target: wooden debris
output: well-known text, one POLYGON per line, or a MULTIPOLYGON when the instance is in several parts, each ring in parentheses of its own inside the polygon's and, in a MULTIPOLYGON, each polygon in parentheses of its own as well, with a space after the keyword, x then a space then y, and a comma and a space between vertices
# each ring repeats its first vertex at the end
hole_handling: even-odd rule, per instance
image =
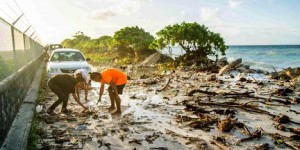
POLYGON ((283 140, 283 144, 284 144, 288 147, 295 150, 300 150, 300 146, 299 143, 295 144, 290 142, 284 141, 283 140))
POLYGON ((203 106, 218 106, 223 107, 234 108, 238 108, 243 109, 243 110, 252 112, 261 113, 265 114, 270 115, 273 117, 276 115, 272 115, 270 112, 263 110, 247 105, 248 106, 243 106, 242 104, 234 103, 228 104, 230 103, 224 103, 208 102, 204 102, 198 101, 198 103, 197 101, 198 105, 203 106))
POLYGON ((258 145, 253 148, 256 150, 266 150, 271 149, 271 148, 268 143, 265 143, 258 145))
POLYGON ((146 141, 150 144, 152 144, 154 140, 156 140, 159 136, 160 135, 154 132, 152 135, 146 135, 145 137, 146 141))
POLYGON ((285 104, 286 105, 291 104, 291 101, 288 99, 279 98, 270 96, 264 96, 256 94, 257 95, 249 95, 249 98, 251 98, 264 99, 268 101, 273 101, 285 104))
POLYGON ((188 96, 191 96, 195 93, 201 93, 215 96, 216 95, 240 95, 244 96, 248 95, 255 92, 251 91, 253 92, 247 92, 249 91, 242 93, 238 93, 234 92, 228 93, 221 93, 213 92, 205 90, 197 89, 193 89, 195 90, 191 90, 188 94, 188 96))
POLYGON ((287 141, 291 140, 291 137, 287 137, 279 134, 277 133, 270 134, 269 132, 268 136, 269 135, 275 140, 275 144, 283 144, 290 148, 294 149, 295 150, 300 150, 300 145, 298 143, 300 142, 297 142, 297 144, 295 144, 287 141))
POLYGON ((142 141, 144 140, 138 139, 134 139, 128 142, 131 143, 135 143, 141 145, 142 145, 142 141))
POLYGON ((206 121, 194 121, 189 123, 188 122, 188 126, 195 129, 201 129, 205 131, 208 131, 212 128, 208 127, 213 123, 206 121))
POLYGON ((300 128, 290 128, 290 131, 299 135, 300 135, 300 128))
POLYGON ((228 109, 217 109, 211 110, 217 114, 224 115, 229 115, 229 114, 233 115, 237 112, 233 109, 232 109, 226 108, 228 109))
POLYGON ((291 109, 288 111, 293 112, 296 114, 300 114, 300 112, 299 112, 295 110, 291 109))
POLYGON ((212 143, 210 144, 214 144, 220 148, 220 149, 225 150, 229 150, 229 148, 225 145, 224 144, 219 142, 215 140, 214 140, 210 142, 212 143))
POLYGON ((170 78, 167 83, 163 88, 156 90, 159 92, 164 91, 168 86, 172 79, 173 78, 170 78))
POLYGON ((197 137, 191 137, 183 135, 180 134, 168 129, 164 129, 166 130, 166 134, 170 134, 170 135, 179 137, 185 139, 189 140, 190 141, 186 143, 187 145, 191 144, 195 144, 197 148, 202 149, 207 149, 208 145, 204 140, 197 137))
POLYGON ((246 82, 247 80, 247 79, 243 77, 238 80, 241 82, 246 82))
POLYGON ((166 147, 151 147, 150 150, 168 150, 168 148, 166 147))
POLYGON ((252 133, 251 134, 250 132, 246 126, 243 126, 248 130, 246 131, 250 133, 247 133, 251 136, 250 137, 244 138, 243 137, 240 141, 242 142, 251 140, 255 138, 260 138, 262 135, 262 131, 259 129, 256 130, 252 133))
POLYGON ((274 94, 276 94, 280 96, 287 96, 289 92, 290 93, 294 93, 292 92, 294 91, 288 88, 278 88, 280 89, 276 89, 274 92, 274 94))
POLYGON ((208 111, 198 106, 193 105, 189 104, 184 105, 187 107, 183 110, 190 111, 192 111, 198 113, 208 113, 211 111, 208 111))
POLYGON ((296 97, 292 98, 292 103, 299 104, 300 102, 300 97, 296 97))
POLYGON ((55 143, 57 143, 61 144, 65 142, 69 142, 70 141, 70 137, 66 137, 64 136, 62 137, 58 137, 55 139, 55 143))
POLYGON ((223 120, 219 121, 217 127, 220 131, 224 132, 228 132, 233 128, 235 123, 237 120, 238 119, 232 119, 230 115, 229 117, 228 117, 223 120))
POLYGON ((186 143, 187 145, 190 144, 195 144, 198 149, 208 149, 208 145, 206 141, 197 137, 188 137, 190 138, 186 138, 190 141, 186 143))
POLYGON ((55 129, 52 131, 52 135, 56 136, 60 136, 64 134, 67 130, 55 129))
POLYGON ((213 139, 217 141, 223 143, 221 144, 227 145, 226 142, 225 138, 220 136, 213 136, 213 139))
POLYGON ((180 123, 188 122, 187 123, 186 125, 192 128, 197 129, 201 129, 205 131, 209 131, 211 128, 208 126, 212 125, 217 122, 217 119, 214 119, 208 116, 209 115, 198 114, 198 117, 200 118, 193 118, 186 116, 179 115, 176 117, 176 121, 180 123))
POLYGON ((289 123, 290 121, 289 117, 285 115, 279 115, 275 117, 274 120, 275 121, 279 123, 284 123, 282 124, 286 123, 289 123))
POLYGON ((176 121, 179 122, 185 122, 194 120, 198 120, 198 118, 193 118, 186 116, 181 115, 177 115, 176 117, 176 121))
POLYGON ((286 131, 286 127, 281 124, 278 124, 274 127, 277 127, 275 128, 282 131, 286 131))
POLYGON ((295 134, 297 135, 292 135, 289 137, 291 140, 295 140, 299 141, 300 139, 300 135, 295 134))

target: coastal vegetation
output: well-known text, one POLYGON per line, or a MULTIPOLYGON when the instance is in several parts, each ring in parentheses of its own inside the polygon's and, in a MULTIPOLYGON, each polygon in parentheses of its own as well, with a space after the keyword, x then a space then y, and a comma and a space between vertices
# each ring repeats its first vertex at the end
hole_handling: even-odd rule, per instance
POLYGON ((63 40, 62 44, 64 47, 80 49, 87 57, 91 58, 92 62, 98 64, 108 64, 125 65, 139 63, 147 57, 156 52, 167 48, 172 51, 172 47, 179 46, 185 51, 184 55, 175 58, 175 62, 170 64, 174 66, 191 65, 199 65, 208 63, 208 56, 215 56, 216 60, 220 54, 224 55, 227 48, 223 39, 219 33, 215 33, 209 30, 206 26, 195 23, 189 23, 183 22, 179 24, 168 25, 156 33, 157 38, 147 32, 142 28, 137 26, 125 27, 115 32, 113 36, 102 36, 96 39, 92 39, 87 35, 80 31, 74 34, 72 39, 67 39, 63 40))
POLYGON ((151 48, 161 49, 174 47, 175 45, 179 45, 185 52, 185 54, 177 58, 176 62, 178 67, 179 64, 184 65, 190 65, 194 64, 198 65, 203 64, 207 64, 208 60, 208 56, 211 55, 216 57, 217 60, 219 54, 224 55, 227 48, 223 39, 220 35, 209 30, 206 26, 195 23, 197 22, 191 23, 186 23, 184 22, 180 24, 169 25, 165 27, 157 33, 158 38, 151 44, 151 48))

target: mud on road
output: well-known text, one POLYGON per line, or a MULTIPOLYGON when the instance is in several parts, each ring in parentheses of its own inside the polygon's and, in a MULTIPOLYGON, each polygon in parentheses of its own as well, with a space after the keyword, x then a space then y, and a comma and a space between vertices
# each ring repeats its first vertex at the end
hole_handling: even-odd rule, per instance
POLYGON ((45 110, 58 98, 48 88, 43 103, 43 111, 37 114, 41 121, 38 126, 38 132, 41 138, 37 147, 41 149, 135 149, 165 150, 204 149, 292 149, 299 148, 299 134, 297 130, 300 126, 296 123, 300 121, 299 114, 300 110, 298 104, 284 104, 275 100, 296 98, 292 91, 286 96, 274 95, 275 90, 291 86, 289 82, 276 81, 260 76, 249 76, 238 74, 218 76, 209 73, 186 70, 180 70, 173 72, 159 72, 154 69, 141 68, 144 70, 132 69, 126 71, 131 78, 125 88, 122 97, 122 116, 113 116, 105 109, 110 106, 107 90, 105 91, 101 103, 97 104, 99 84, 92 83, 94 89, 89 92, 87 103, 83 100, 84 95, 82 90, 81 100, 84 104, 89 106, 92 111, 83 113, 83 109, 70 96, 68 108, 72 112, 68 114, 60 113, 61 105, 56 108, 57 115, 48 115, 45 110), (287 122, 280 122, 276 116, 288 116, 287 122), (261 96, 269 97, 269 100, 252 96, 257 93, 261 96), (286 130, 277 130, 279 125, 286 130))

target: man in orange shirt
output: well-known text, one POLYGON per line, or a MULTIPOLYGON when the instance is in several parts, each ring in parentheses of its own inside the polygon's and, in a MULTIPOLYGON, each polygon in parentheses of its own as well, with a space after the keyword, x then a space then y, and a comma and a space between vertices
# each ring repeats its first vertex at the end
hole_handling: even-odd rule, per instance
POLYGON ((120 103, 121 105, 121 100, 119 96, 119 94, 122 94, 126 83, 127 83, 127 75, 124 73, 116 69, 106 69, 100 73, 98 72, 92 72, 90 75, 90 79, 96 82, 101 82, 100 92, 99 94, 99 98, 98 102, 100 101, 104 91, 104 84, 108 84, 110 85, 108 89, 109 95, 111 101, 111 105, 108 109, 112 112, 115 108, 115 104, 116 102, 117 110, 111 115, 120 115, 121 113, 121 108, 120 103))

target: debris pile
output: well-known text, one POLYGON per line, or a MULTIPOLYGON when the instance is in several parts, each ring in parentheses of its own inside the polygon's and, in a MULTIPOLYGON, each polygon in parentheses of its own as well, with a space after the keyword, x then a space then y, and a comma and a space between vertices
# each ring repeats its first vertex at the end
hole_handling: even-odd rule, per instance
POLYGON ((219 68, 223 67, 220 72, 214 73, 192 69, 182 68, 175 71, 153 71, 153 66, 148 73, 146 67, 128 68, 132 72, 131 79, 126 87, 122 96, 122 116, 116 117, 110 115, 106 108, 110 105, 109 96, 105 92, 102 104, 96 104, 98 97, 97 93, 99 89, 95 89, 89 93, 89 101, 84 104, 91 106, 91 112, 82 112, 81 107, 77 105, 73 99, 69 101, 71 113, 65 114, 59 113, 60 107, 55 110, 56 115, 48 115, 45 111, 56 98, 53 93, 48 90, 41 112, 37 114, 41 121, 38 125, 38 133, 40 137, 38 149, 163 149, 238 149, 278 149, 282 148, 299 149, 300 130, 299 117, 300 112, 299 101, 299 82, 293 70, 285 74, 291 79, 287 80, 282 78, 277 79, 257 76, 249 73, 251 68, 241 64, 242 59, 229 63, 225 59, 221 59, 216 63, 219 68), (240 73, 232 73, 231 70, 240 70, 240 73))

